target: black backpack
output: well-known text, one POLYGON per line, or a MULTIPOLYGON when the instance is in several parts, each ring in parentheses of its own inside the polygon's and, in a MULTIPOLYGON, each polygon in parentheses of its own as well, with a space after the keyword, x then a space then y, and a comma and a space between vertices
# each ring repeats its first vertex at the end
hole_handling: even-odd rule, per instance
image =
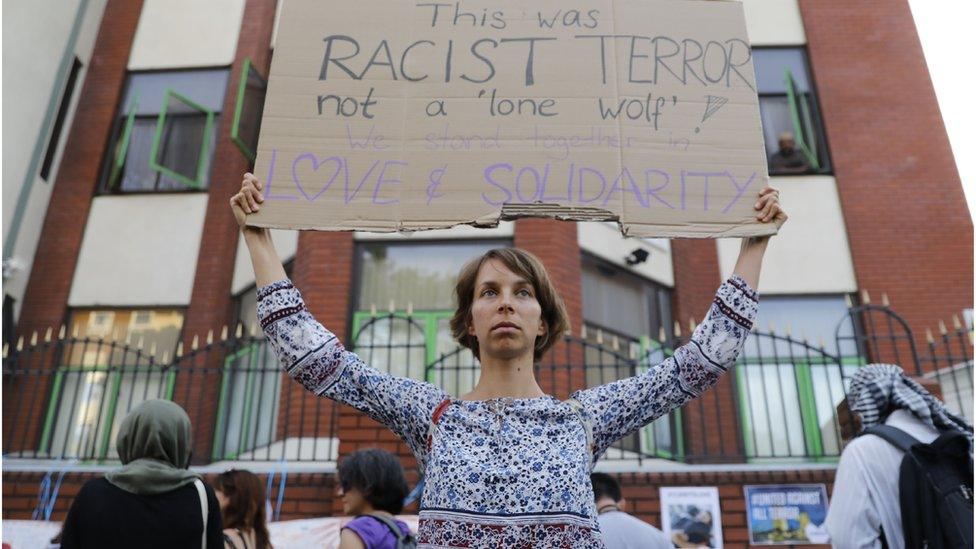
POLYGON ((371 514, 366 516, 368 516, 377 520, 385 524, 397 538, 397 549, 417 549, 417 542, 413 534, 404 535, 402 531, 396 523, 395 521, 378 514, 371 514))
POLYGON ((931 549, 948 548, 972 548, 974 543, 973 531, 974 519, 973 496, 973 463, 969 455, 969 440, 963 433, 956 431, 944 432, 930 444, 923 444, 900 429, 885 425, 877 425, 866 429, 865 433, 877 435, 905 453, 900 467, 899 486, 901 515, 906 547, 931 549))

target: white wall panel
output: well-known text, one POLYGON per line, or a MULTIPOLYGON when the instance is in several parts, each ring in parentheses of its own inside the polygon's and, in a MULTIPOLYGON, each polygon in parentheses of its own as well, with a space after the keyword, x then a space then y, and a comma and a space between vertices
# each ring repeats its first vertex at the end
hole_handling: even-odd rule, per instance
MULTIPOLYGON (((778 234, 771 239, 762 270, 759 288, 760 294, 806 294, 855 292, 857 287, 844 221, 834 178, 830 176, 793 176, 789 177, 772 177, 770 185, 781 191, 781 201, 790 218, 778 234)), ((723 278, 730 275, 739 251, 740 239, 719 239, 718 252, 723 278)))
POLYGON ((167 69, 197 67, 225 66, 233 63, 244 10, 244 0, 145 0, 127 66, 131 70, 167 69))
POLYGON ((17 310, 23 299, 47 207, 74 116, 107 0, 33 0, 4 3, 3 30, 3 90, 2 213, 4 238, 10 234, 21 194, 25 197, 16 239, 11 250, 11 276, 4 281, 4 294, 14 297, 17 310), (51 139, 55 117, 66 95, 71 97, 57 142, 56 154, 46 181, 38 174, 51 139), (72 55, 82 63, 73 90, 66 89, 72 55), (76 22, 79 26, 75 42, 70 45, 71 31, 76 22), (28 170, 36 153, 37 167, 28 179, 28 170), (61 62, 66 53, 70 63, 61 74, 61 62))
POLYGON ((622 236, 616 223, 582 222, 578 224, 578 243, 581 249, 595 256, 602 258, 631 272, 653 280, 668 287, 674 287, 674 275, 669 241, 665 239, 647 239, 622 236), (637 248, 643 248, 650 253, 648 260, 635 266, 627 265, 625 259, 637 248))
MULTIPOLYGON (((231 293, 236 294, 253 285, 255 280, 251 259, 242 235, 239 237, 231 293)), ((280 259, 284 263, 292 259, 296 254, 299 231, 272 229, 271 233, 274 244, 280 259)))
POLYGON ((745 10, 747 30, 751 43, 756 46, 795 45, 804 45, 806 41, 801 15, 797 0, 742 0, 745 10))
POLYGON ((69 298, 69 306, 132 306, 187 305, 190 301, 208 197, 205 193, 183 194, 119 196, 101 196, 94 199, 89 216, 69 298))

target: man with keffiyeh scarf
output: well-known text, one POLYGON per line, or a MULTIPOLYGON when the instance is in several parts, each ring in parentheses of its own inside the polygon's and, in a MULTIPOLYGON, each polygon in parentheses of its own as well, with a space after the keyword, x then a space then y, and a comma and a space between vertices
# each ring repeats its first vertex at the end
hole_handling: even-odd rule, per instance
MULTIPOLYGON (((826 524, 835 548, 881 548, 900 549, 905 547, 899 496, 899 472, 904 454, 886 441, 872 434, 863 434, 850 442, 843 451, 834 482, 834 489, 826 524)), ((973 427, 946 409, 943 404, 918 383, 906 376, 900 367, 889 364, 870 364, 859 369, 853 378, 847 396, 847 404, 858 434, 875 425, 887 425, 903 431, 923 444, 929 444, 945 432, 961 432, 968 441, 970 464, 973 456, 973 427)))

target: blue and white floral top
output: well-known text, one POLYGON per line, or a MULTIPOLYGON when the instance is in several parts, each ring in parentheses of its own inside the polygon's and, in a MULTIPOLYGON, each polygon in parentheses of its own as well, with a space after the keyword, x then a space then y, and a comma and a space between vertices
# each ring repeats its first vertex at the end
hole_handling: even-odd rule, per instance
POLYGON ((689 343, 677 349, 673 356, 642 374, 574 393, 568 402, 548 397, 475 401, 452 400, 445 391, 429 383, 388 375, 367 365, 310 315, 298 290, 286 279, 258 288, 258 314, 261 324, 285 371, 308 390, 356 408, 385 425, 408 443, 427 478, 420 509, 419 545, 426 548, 523 547, 550 548, 602 547, 589 474, 594 464, 612 443, 700 395, 733 365, 749 333, 758 306, 757 295, 742 279, 734 276, 721 285, 704 321, 697 327, 689 343))

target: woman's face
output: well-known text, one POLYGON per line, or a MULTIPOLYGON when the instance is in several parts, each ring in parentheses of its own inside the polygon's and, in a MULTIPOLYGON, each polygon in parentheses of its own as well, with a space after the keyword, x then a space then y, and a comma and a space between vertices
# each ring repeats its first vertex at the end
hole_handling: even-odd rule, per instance
POLYGON ((349 516, 354 516, 363 514, 368 503, 360 490, 356 488, 351 488, 347 491, 339 485, 337 489, 337 494, 341 499, 343 507, 343 514, 349 516))
POLYGON ((511 359, 533 353, 536 338, 545 334, 546 326, 542 319, 542 312, 533 287, 529 281, 511 271, 500 261, 491 258, 482 265, 477 275, 468 333, 478 339, 481 355, 502 359, 511 359))

